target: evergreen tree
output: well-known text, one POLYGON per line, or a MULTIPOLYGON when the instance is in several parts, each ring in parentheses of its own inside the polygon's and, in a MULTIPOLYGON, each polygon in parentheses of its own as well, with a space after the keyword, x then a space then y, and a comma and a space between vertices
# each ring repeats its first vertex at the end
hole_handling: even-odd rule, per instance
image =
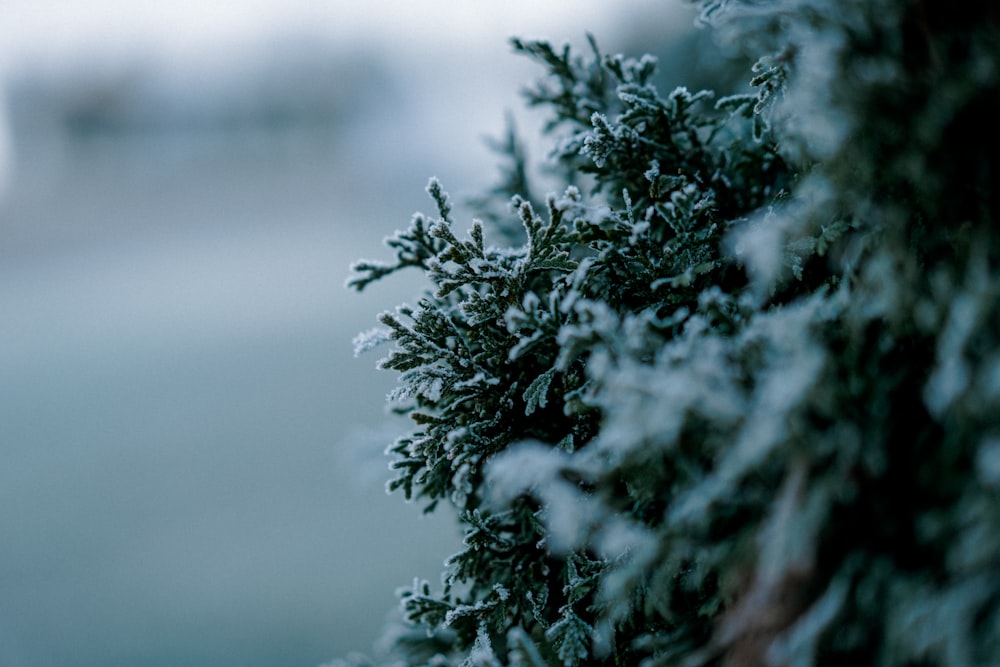
POLYGON ((701 0, 701 17, 727 44, 755 55, 751 92, 723 96, 679 87, 664 95, 653 85, 654 59, 603 55, 593 39, 583 55, 539 41, 513 40, 514 49, 543 63, 548 75, 526 93, 530 104, 548 108, 553 164, 566 185, 561 193, 533 202, 522 153, 511 136, 509 172, 494 195, 513 198, 509 212, 493 206, 462 233, 441 184, 429 183, 436 215, 415 215, 409 228, 388 240, 393 262, 359 262, 350 283, 357 289, 406 267, 424 272, 435 287, 415 304, 381 315, 381 327, 357 339, 358 350, 392 342, 381 367, 400 373, 392 407, 412 418, 415 430, 391 445, 393 488, 427 506, 448 502, 458 509, 465 536, 463 550, 447 559, 441 588, 420 580, 400 595, 404 621, 385 660, 404 665, 684 665, 856 665, 968 667, 1000 664, 1000 238, 997 232, 1000 138, 1000 10, 985 2, 946 7, 930 0, 701 0))

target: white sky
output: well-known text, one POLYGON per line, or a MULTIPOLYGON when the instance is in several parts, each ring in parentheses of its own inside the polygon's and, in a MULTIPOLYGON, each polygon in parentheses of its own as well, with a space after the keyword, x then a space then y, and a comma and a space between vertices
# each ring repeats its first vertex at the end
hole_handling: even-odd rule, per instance
POLYGON ((536 36, 577 35, 588 29, 600 33, 602 24, 672 3, 680 7, 684 0, 423 0, 5 0, 0 5, 0 67, 18 68, 27 64, 50 64, 86 55, 115 58, 132 51, 169 59, 203 58, 217 52, 247 47, 276 34, 308 31, 339 40, 383 40, 405 49, 455 49, 478 44, 499 34, 536 36))

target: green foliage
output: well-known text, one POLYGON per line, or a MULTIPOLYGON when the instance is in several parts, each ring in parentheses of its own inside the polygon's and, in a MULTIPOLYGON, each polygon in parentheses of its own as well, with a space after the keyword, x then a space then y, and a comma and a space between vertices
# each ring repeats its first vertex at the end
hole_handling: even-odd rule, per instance
POLYGON ((438 216, 415 216, 409 229, 388 241, 394 261, 357 263, 350 284, 358 289, 406 267, 421 270, 434 286, 421 300, 380 316, 381 328, 357 339, 358 350, 393 343, 381 367, 400 373, 392 407, 412 417, 414 430, 390 446, 395 489, 433 509, 442 500, 456 507, 465 533, 463 549, 446 561, 442 590, 420 581, 401 595, 404 622, 386 659, 408 665, 802 665, 1000 665, 1000 252, 996 230, 1000 101, 1000 13, 984 8, 942 9, 923 0, 757 2, 701 1, 701 18, 732 44, 756 53, 752 94, 717 96, 680 87, 663 97, 652 83, 654 61, 603 55, 592 37, 586 56, 542 42, 513 41, 514 49, 542 63, 549 75, 527 93, 528 103, 549 109, 554 163, 567 187, 538 206, 530 201, 523 151, 512 132, 504 143, 511 164, 495 194, 514 195, 511 219, 496 213, 458 233, 449 198, 435 180, 428 186, 438 216))

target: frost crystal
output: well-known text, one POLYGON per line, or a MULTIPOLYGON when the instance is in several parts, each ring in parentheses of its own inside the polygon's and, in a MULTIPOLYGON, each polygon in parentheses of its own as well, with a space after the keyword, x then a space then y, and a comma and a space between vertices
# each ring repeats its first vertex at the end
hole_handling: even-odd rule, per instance
POLYGON ((515 50, 543 63, 549 74, 527 91, 528 102, 550 110, 551 169, 567 183, 561 195, 535 200, 514 131, 503 144, 511 165, 495 192, 510 202, 477 201, 484 213, 463 232, 440 182, 427 185, 437 216, 414 215, 409 228, 387 240, 392 262, 358 262, 349 284, 358 289, 406 267, 423 271, 433 288, 421 301, 380 316, 381 327, 355 339, 358 352, 392 342, 381 367, 400 373, 393 408, 412 417, 414 430, 388 447, 395 476, 388 486, 432 510, 439 501, 455 506, 465 535, 462 550, 447 559, 441 591, 420 580, 401 594, 403 624, 385 664, 473 666, 684 665, 691 667, 867 665, 1000 665, 1000 303, 997 160, 1000 150, 1000 14, 987 4, 943 8, 925 1, 701 0, 700 20, 758 61, 746 75, 756 92, 720 96, 675 85, 662 97, 654 83, 654 59, 603 55, 592 37, 584 54, 542 41, 513 40, 515 50))

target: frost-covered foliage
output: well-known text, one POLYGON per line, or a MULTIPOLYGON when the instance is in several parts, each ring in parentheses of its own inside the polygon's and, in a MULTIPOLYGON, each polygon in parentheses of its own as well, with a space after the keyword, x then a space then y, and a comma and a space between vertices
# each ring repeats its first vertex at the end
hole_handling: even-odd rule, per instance
POLYGON ((381 316, 382 327, 358 339, 359 350, 389 341, 394 345, 380 366, 401 373, 392 405, 413 418, 414 431, 391 445, 394 488, 432 508, 442 500, 459 509, 465 548, 448 559, 441 587, 420 580, 400 595, 405 623, 393 636, 388 663, 432 666, 555 665, 857 665, 970 667, 1000 663, 1000 237, 996 231, 1000 177, 1000 12, 987 3, 947 7, 924 0, 704 0, 701 17, 730 44, 757 56, 750 93, 721 96, 678 87, 664 95, 651 84, 654 61, 602 55, 593 40, 584 56, 540 42, 514 41, 514 48, 544 63, 549 75, 527 92, 529 103, 550 109, 553 163, 566 182, 565 191, 533 204, 519 144, 510 136, 511 167, 499 192, 514 195, 512 213, 459 229, 440 183, 428 186, 437 209, 388 241, 394 262, 359 262, 350 283, 358 289, 401 268, 422 270, 435 286, 420 302, 381 316))

